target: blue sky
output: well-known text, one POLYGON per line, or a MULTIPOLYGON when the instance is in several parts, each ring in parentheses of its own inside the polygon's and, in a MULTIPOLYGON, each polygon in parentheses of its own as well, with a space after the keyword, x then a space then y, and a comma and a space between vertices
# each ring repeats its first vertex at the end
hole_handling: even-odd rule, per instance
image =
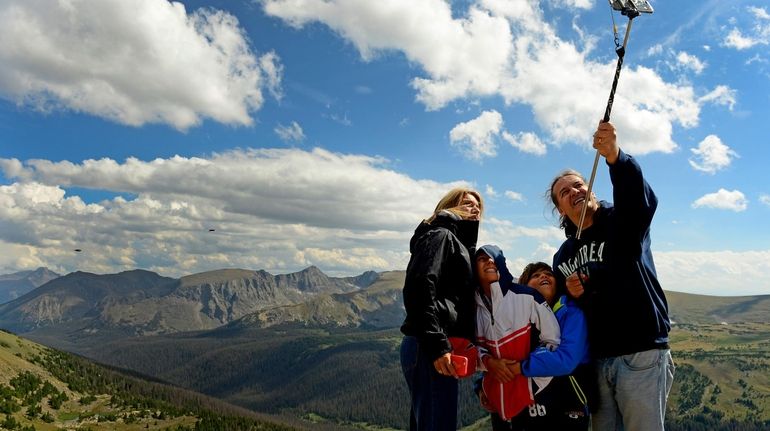
MULTIPOLYGON (((0 273, 45 266, 63 273, 78 270, 107 273, 142 267, 172 277, 229 266, 289 273, 314 264, 332 276, 406 268, 410 233, 447 190, 460 183, 479 188, 488 203, 480 240, 501 245, 515 269, 533 260, 550 261, 563 236, 542 195, 555 174, 568 166, 589 174, 593 160, 589 139, 605 108, 616 61, 610 7, 603 1, 575 0, 530 1, 294 0, 168 2, 164 0, 78 0, 74 1, 8 0, 0 6, 0 273)), ((770 8, 762 1, 652 2, 656 13, 635 18, 613 110, 621 148, 638 159, 660 202, 653 226, 653 251, 665 289, 716 295, 770 294, 770 190, 765 167, 770 155, 766 123, 770 117, 770 8)), ((595 191, 600 198, 612 198, 606 166, 600 164, 595 191)), ((621 39, 628 19, 614 13, 621 39)))

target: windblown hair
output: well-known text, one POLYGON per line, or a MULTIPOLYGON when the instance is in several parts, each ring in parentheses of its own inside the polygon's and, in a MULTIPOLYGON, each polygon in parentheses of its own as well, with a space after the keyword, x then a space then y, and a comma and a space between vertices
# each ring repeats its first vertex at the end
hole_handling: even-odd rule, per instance
POLYGON ((526 265, 518 279, 518 283, 521 284, 526 285, 530 280, 535 273, 539 271, 546 270, 552 273, 554 273, 550 265, 546 263, 542 262, 534 262, 526 265))
POLYGON ((425 222, 431 223, 441 211, 446 210, 451 212, 464 219, 470 217, 471 215, 461 204, 463 199, 466 194, 470 194, 476 198, 479 204, 479 209, 480 215, 483 214, 484 206, 482 197, 478 192, 469 188, 459 187, 451 190, 439 201, 433 213, 425 222))
MULTIPOLYGON (((536 272, 545 270, 553 274, 554 272, 552 268, 549 264, 542 262, 534 262, 526 265, 518 279, 518 284, 527 285, 530 280, 536 272)), ((555 293, 556 291, 556 299, 561 295, 567 290, 561 286, 560 287, 557 282, 555 293)))
MULTIPOLYGON (((558 213, 558 199, 554 190, 556 183, 563 178, 569 176, 574 176, 580 178, 584 183, 586 181, 582 174, 573 169, 565 169, 556 176, 553 179, 548 189, 545 193, 546 200, 550 200, 552 214, 558 213)), ((559 215, 559 227, 568 231, 575 231, 577 228, 575 224, 565 215, 559 215)))

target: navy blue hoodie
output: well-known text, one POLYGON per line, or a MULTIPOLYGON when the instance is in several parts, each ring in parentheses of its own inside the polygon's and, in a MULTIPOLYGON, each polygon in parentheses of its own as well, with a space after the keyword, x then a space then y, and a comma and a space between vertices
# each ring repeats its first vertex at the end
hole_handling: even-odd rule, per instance
POLYGON ((564 283, 567 276, 579 270, 587 274, 590 279, 584 284, 585 292, 577 301, 584 310, 588 321, 589 339, 592 355, 596 358, 619 356, 657 348, 668 348, 668 335, 670 328, 667 301, 657 276, 650 245, 650 225, 657 206, 657 198, 648 183, 644 180, 640 166, 634 159, 621 150, 615 164, 608 166, 613 187, 614 205, 603 200, 593 219, 593 224, 582 232, 580 240, 575 239, 576 226, 568 222, 565 231, 567 238, 553 258, 553 269, 559 283, 564 283))

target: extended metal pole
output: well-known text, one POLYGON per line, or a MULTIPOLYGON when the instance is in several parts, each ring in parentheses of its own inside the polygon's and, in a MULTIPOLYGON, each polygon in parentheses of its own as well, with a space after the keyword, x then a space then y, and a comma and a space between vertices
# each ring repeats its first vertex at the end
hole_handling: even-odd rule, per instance
MULTIPOLYGON (((623 43, 621 47, 616 50, 618 57, 615 73, 608 102, 602 122, 609 122, 615 94, 624 58, 625 50, 628 41, 633 20, 639 13, 628 13, 629 20, 627 25, 623 43)), ((581 210, 581 214, 577 230, 576 238, 580 239, 583 227, 588 203, 590 199, 598 165, 600 154, 597 149, 589 182, 586 196, 581 210)))

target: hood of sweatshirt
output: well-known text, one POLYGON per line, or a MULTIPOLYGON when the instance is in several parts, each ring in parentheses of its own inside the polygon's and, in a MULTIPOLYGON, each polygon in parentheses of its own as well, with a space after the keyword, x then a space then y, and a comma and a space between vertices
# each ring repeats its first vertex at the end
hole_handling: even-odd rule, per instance
POLYGON ((499 274, 499 278, 498 282, 504 296, 513 285, 514 279, 507 266, 505 257, 501 249, 494 245, 484 245, 479 247, 474 256, 474 260, 480 253, 484 253, 493 259, 497 268, 499 274))

